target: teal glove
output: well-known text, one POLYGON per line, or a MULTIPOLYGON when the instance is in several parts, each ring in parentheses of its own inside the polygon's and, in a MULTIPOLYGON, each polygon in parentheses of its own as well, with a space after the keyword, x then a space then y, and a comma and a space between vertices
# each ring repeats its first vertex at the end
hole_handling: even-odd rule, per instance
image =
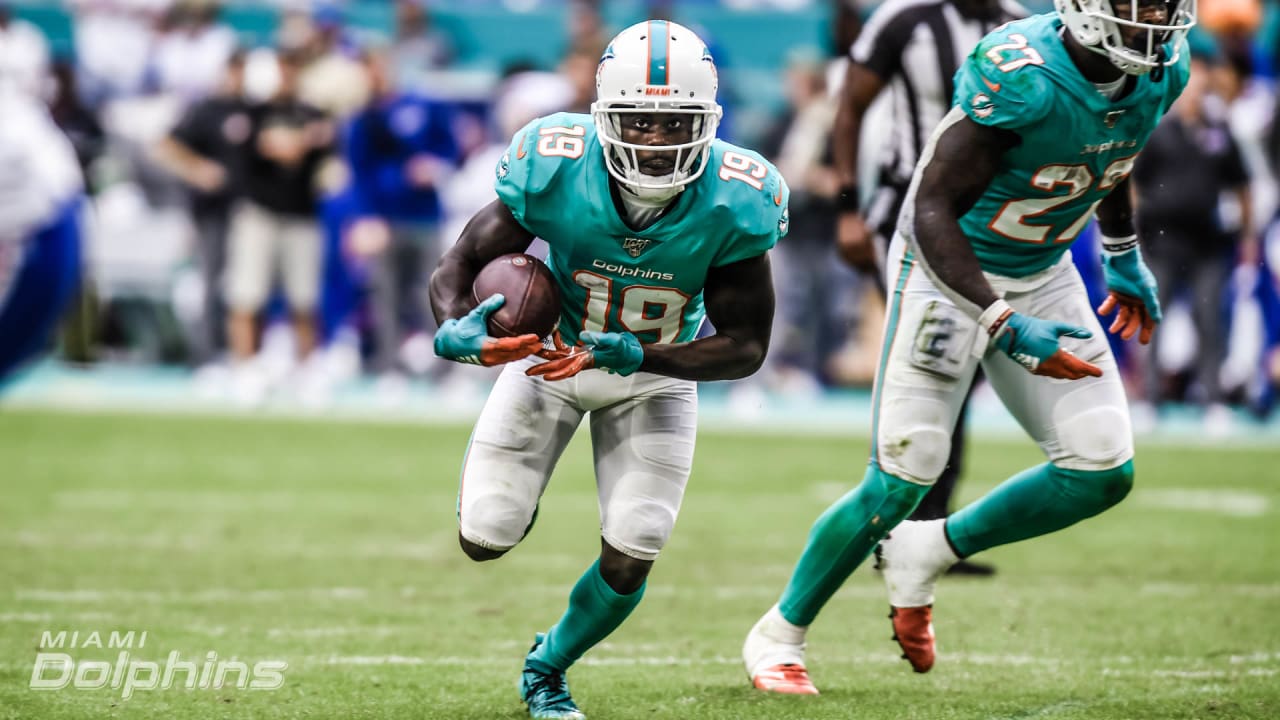
POLYGON ((578 338, 594 356, 594 367, 624 376, 628 376, 638 370, 643 360, 644 355, 641 343, 633 334, 626 332, 621 333, 584 331, 578 338))
POLYGON ((487 323, 488 317, 505 303, 505 297, 495 293, 483 301, 463 317, 446 320, 435 333, 434 348, 438 356, 458 362, 490 366, 514 361, 535 353, 542 349, 542 342, 536 335, 530 334, 515 337, 495 338, 488 334, 487 323))
POLYGON ((1003 300, 997 300, 979 317, 979 324, 992 336, 996 347, 1033 374, 1065 379, 1077 379, 1087 376, 1101 377, 1102 371, 1098 367, 1082 360, 1060 347, 1060 338, 1064 336, 1080 339, 1092 338, 1092 334, 1089 330, 1065 323, 1047 320, 1016 312, 1003 300))
POLYGON ((1046 320, 1015 312, 1007 318, 1001 333, 996 338, 996 346, 1006 354, 1030 371, 1035 372, 1040 365, 1060 350, 1059 338, 1063 336, 1084 339, 1092 338, 1092 333, 1085 329, 1059 322, 1046 320))
POLYGON ((1149 316, 1157 323, 1163 319, 1159 302, 1157 281, 1144 262, 1135 237, 1121 239, 1104 238, 1102 261, 1106 286, 1110 292, 1136 299, 1141 302, 1149 316))

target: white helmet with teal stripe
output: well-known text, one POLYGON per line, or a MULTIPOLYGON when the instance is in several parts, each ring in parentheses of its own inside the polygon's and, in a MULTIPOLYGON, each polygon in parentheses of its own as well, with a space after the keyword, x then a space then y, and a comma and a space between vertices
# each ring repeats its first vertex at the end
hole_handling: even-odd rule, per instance
POLYGON ((597 98, 591 109, 609 172, 619 182, 640 195, 666 194, 694 180, 703 172, 723 109, 716 100, 718 81, 716 68, 705 43, 689 29, 669 21, 651 20, 628 27, 615 37, 604 52, 597 70, 597 98), (691 141, 677 145, 640 145, 623 142, 621 115, 636 113, 671 113, 689 116, 693 131, 691 141), (635 151, 673 151, 677 152, 673 172, 659 177, 641 173, 635 151))

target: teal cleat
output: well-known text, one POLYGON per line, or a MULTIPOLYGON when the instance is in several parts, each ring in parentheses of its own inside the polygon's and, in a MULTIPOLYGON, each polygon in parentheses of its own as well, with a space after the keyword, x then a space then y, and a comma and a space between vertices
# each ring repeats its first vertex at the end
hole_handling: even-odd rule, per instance
MULTIPOLYGON (((563 672, 544 672, 532 667, 527 658, 521 676, 520 690, 522 699, 528 707, 530 717, 536 720, 585 720, 585 716, 579 709, 571 698, 565 677, 563 672)), ((538 633, 530 650, 530 656, 541 644, 546 636, 542 633, 538 633)))

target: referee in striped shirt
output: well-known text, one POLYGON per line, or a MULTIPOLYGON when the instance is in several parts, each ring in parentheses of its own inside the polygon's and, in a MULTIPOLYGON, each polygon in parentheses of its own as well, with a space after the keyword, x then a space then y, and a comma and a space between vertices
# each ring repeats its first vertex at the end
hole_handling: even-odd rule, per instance
MULTIPOLYGON (((839 182, 837 240, 841 256, 853 267, 873 273, 883 288, 883 264, 903 200, 922 149, 930 134, 952 105, 954 73, 981 38, 1000 24, 1026 16, 1026 11, 1013 0, 885 0, 869 18, 851 48, 832 133, 834 164, 839 182), (863 120, 871 103, 888 87, 891 119, 888 136, 879 146, 876 187, 864 212, 858 185, 859 141, 863 120)), ((945 470, 909 519, 926 520, 947 517, 954 486, 962 468, 967 402, 953 432, 950 455, 945 470)), ((948 572, 987 575, 995 571, 989 566, 961 561, 948 572)))

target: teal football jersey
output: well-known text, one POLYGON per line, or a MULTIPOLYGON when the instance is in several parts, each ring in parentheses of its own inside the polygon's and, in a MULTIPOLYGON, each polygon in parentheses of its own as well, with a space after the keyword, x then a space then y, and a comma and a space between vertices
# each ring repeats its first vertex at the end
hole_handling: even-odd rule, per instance
POLYGON ((1177 64, 1166 68, 1159 79, 1153 74, 1135 78, 1136 86, 1120 100, 1111 101, 1080 73, 1064 47, 1062 22, 1056 14, 1045 14, 1006 24, 984 37, 956 73, 954 102, 976 123, 1017 131, 1022 144, 1004 154, 996 176, 978 201, 959 221, 985 271, 1011 277, 1026 277, 1056 264, 1089 221, 1098 202, 1131 172, 1135 157, 1189 79, 1189 57, 1184 49, 1177 64))
POLYGON ((516 134, 508 150, 496 168, 498 196, 522 226, 549 243, 548 264, 562 297, 560 330, 566 342, 573 344, 582 330, 634 333, 643 343, 669 343, 693 341, 705 316, 702 292, 708 269, 762 255, 787 232, 789 190, 774 166, 757 153, 718 140, 713 142, 706 171, 682 191, 665 214, 643 230, 632 230, 622 218, 611 195, 609 174, 590 115, 562 113, 536 119, 516 134))

